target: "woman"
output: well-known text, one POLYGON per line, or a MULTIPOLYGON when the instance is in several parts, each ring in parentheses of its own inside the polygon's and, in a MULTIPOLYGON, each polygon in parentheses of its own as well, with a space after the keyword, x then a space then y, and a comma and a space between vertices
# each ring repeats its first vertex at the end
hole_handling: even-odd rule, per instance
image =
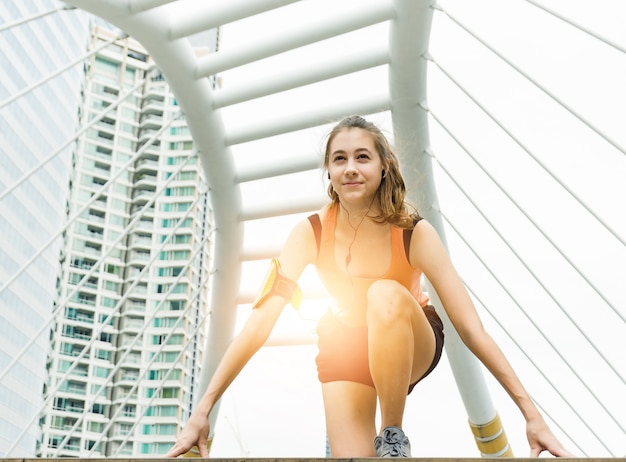
POLYGON ((329 134, 323 164, 328 173, 330 203, 317 214, 297 224, 291 233, 278 259, 274 260, 265 285, 244 328, 227 350, 208 387, 186 426, 167 456, 175 457, 198 445, 201 457, 208 457, 206 444, 209 431, 208 416, 215 404, 249 359, 265 342, 286 303, 298 296, 297 280, 307 264, 315 264, 322 280, 335 302, 318 324, 319 352, 316 361, 322 388, 328 437, 332 457, 410 457, 410 443, 401 428, 406 398, 417 382, 430 373, 439 360, 443 344, 443 325, 420 288, 420 277, 426 275, 436 290, 450 319, 463 341, 499 381, 519 408, 527 422, 527 434, 533 457, 546 450, 557 456, 571 456, 555 438, 497 345, 484 330, 471 300, 433 227, 411 210, 405 202, 405 187, 396 157, 382 132, 373 124, 358 116, 343 119, 329 134), (378 432, 375 423, 377 400, 380 404, 381 424, 378 432))

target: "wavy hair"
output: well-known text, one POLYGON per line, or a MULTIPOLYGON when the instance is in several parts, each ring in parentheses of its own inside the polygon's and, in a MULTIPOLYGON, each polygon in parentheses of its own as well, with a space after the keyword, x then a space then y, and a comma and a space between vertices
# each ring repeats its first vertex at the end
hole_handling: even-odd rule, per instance
MULTIPOLYGON (((330 152, 330 146, 335 136, 342 131, 357 128, 366 131, 373 139, 375 148, 380 156, 386 172, 377 191, 380 201, 381 213, 372 219, 380 223, 388 222, 403 228, 412 228, 419 217, 417 210, 405 200, 406 194, 406 186, 400 171, 398 158, 392 149, 387 139, 378 126, 358 115, 354 115, 345 118, 335 125, 328 135, 325 148, 323 167, 328 171, 330 152)), ((330 183, 327 191, 333 204, 339 204, 339 197, 330 183)))

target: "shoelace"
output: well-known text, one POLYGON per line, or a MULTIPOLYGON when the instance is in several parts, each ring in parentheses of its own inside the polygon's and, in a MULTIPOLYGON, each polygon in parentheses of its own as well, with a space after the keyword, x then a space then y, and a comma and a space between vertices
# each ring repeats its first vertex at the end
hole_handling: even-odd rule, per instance
POLYGON ((391 456, 406 455, 402 453, 403 448, 404 439, 400 432, 391 430, 386 428, 383 432, 383 438, 384 442, 390 446, 388 449, 391 456))

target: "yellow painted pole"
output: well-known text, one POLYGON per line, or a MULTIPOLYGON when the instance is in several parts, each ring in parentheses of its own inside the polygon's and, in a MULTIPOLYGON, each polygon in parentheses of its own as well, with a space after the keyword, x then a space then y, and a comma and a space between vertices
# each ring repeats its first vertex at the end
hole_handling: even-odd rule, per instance
POLYGON ((469 424, 477 445, 482 457, 513 457, 513 452, 510 446, 505 432, 498 414, 497 413, 495 418, 486 424, 475 424, 470 421, 469 424))

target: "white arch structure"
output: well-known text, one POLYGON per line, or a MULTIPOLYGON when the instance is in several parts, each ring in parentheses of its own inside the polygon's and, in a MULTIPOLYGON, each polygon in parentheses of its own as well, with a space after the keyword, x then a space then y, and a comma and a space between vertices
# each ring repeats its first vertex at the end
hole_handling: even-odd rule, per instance
MULTIPOLYGON (((452 124, 427 105, 427 67, 447 78, 450 92, 459 91, 517 145, 513 148, 523 151, 593 222, 594 231, 613 244, 615 263, 625 254, 626 242, 623 216, 610 208, 593 206, 565 180, 485 104, 434 55, 429 44, 433 15, 436 11, 478 43, 526 80, 610 149, 615 170, 623 169, 626 141, 621 130, 603 126, 566 103, 559 93, 544 85, 432 0, 373 0, 345 7, 339 2, 328 2, 327 14, 307 16, 321 3, 292 0, 74 0, 66 2, 103 18, 142 43, 168 81, 188 123, 209 185, 215 227, 214 266, 211 279, 212 322, 206 349, 209 355, 200 385, 205 388, 235 329, 236 306, 252 295, 239 293, 243 262, 266 258, 277 252, 272 246, 256 249, 246 248, 245 223, 254 220, 316 211, 325 199, 320 196, 287 196, 250 205, 243 200, 242 187, 252 182, 318 170, 318 156, 299 153, 286 155, 277 162, 255 162, 255 166, 237 166, 232 147, 323 126, 347 114, 390 114, 395 145, 400 146, 401 161, 412 201, 446 241, 446 230, 466 245, 491 276, 569 368, 562 373, 579 381, 605 415, 597 419, 611 428, 612 442, 602 442, 603 428, 593 428, 571 403, 574 415, 612 456, 619 441, 626 441, 626 424, 616 400, 592 389, 588 379, 550 341, 550 332, 544 332, 467 241, 451 217, 439 208, 433 170, 440 171, 480 215, 540 286, 578 332, 575 341, 591 345, 591 354, 622 392, 626 387, 624 358, 589 336, 585 328, 588 321, 566 311, 548 282, 544 282, 493 221, 454 175, 455 161, 434 155, 429 142, 432 129, 445 132, 471 162, 477 179, 492 182, 577 274, 576 283, 598 300, 607 314, 602 316, 603 322, 614 320, 611 332, 623 332, 626 325, 625 301, 614 288, 626 274, 616 275, 613 283, 599 283, 551 234, 540 226, 524 204, 484 164, 483 159, 451 131, 452 124), (388 27, 388 40, 345 49, 345 53, 308 55, 287 70, 215 89, 208 78, 245 66, 250 66, 284 56, 293 57, 302 50, 335 41, 345 35, 382 26, 388 27), (262 15, 280 14, 285 9, 298 16, 298 23, 247 38, 246 43, 202 56, 196 55, 188 39, 194 34, 262 15), (366 92, 356 86, 340 85, 341 98, 311 105, 294 103, 292 112, 271 114, 272 100, 294 90, 300 96, 322 95, 319 85, 373 70, 382 71, 379 84, 366 92), (251 103, 265 110, 265 115, 239 124, 226 111, 251 103)), ((477 362, 458 339, 446 317, 446 351, 481 453, 494 456, 506 454, 509 448, 477 362)), ((589 36, 623 60, 626 48, 532 0, 525 1, 539 12, 589 36)), ((473 296, 506 332, 499 320, 468 284, 473 296)), ((527 355, 564 402, 556 383, 527 355)), ((513 337, 512 342, 524 353, 524 347, 513 337)), ((441 305, 433 291, 429 290, 436 305, 441 305)))
MULTIPOLYGON (((388 0, 363 3, 349 15, 333 15, 317 23, 306 24, 301 29, 277 34, 239 49, 211 54, 198 58, 186 38, 196 33, 290 4, 294 0, 213 2, 198 3, 185 9, 185 3, 166 0, 120 0, 100 1, 86 0, 69 2, 105 19, 120 28, 143 44, 168 80, 186 117, 202 162, 210 189, 216 229, 212 304, 215 308, 206 350, 209 356, 201 384, 205 387, 229 341, 234 325, 243 250, 242 220, 245 216, 239 188, 240 175, 235 168, 230 151, 230 145, 314 126, 351 113, 374 113, 390 109, 396 142, 404 146, 402 162, 406 172, 430 172, 427 113, 423 106, 426 100, 426 60, 434 0, 388 0), (305 108, 297 114, 267 123, 261 120, 254 126, 238 128, 240 132, 229 131, 221 117, 221 107, 331 78, 382 64, 388 65, 389 79, 388 97, 384 99, 357 94, 352 107, 344 104, 316 114, 305 108), (305 69, 294 68, 291 73, 258 84, 256 88, 242 88, 225 95, 213 90, 207 78, 229 69, 323 40, 386 21, 391 22, 388 48, 353 57, 351 61, 316 63, 305 69)), ((489 424, 496 418, 496 413, 474 358, 451 333, 453 329, 448 322, 446 351, 455 371, 470 421, 478 426, 489 424)), ((437 198, 432 177, 427 173, 418 207, 444 237, 444 231, 440 217, 431 209, 437 198)), ((266 177, 279 175, 283 170, 310 169, 314 165, 294 158, 263 173, 266 177)), ((281 214, 308 211, 319 204, 295 204, 287 201, 270 214, 281 214)), ((499 455, 509 450, 504 437, 502 446, 491 453, 499 455)), ((417 178, 408 176, 406 181, 413 185, 417 178)), ((485 436, 498 435, 498 427, 485 436)))

